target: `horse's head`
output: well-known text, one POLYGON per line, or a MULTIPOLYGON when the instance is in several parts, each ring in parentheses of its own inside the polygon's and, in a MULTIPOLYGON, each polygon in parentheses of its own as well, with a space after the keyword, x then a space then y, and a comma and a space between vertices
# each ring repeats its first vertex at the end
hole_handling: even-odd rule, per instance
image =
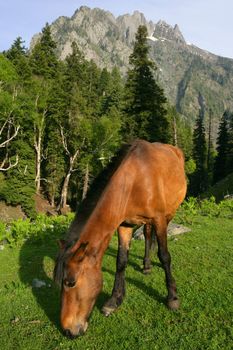
POLYGON ((61 242, 61 251, 56 264, 54 273, 55 279, 61 286, 61 325, 66 335, 71 338, 84 334, 88 326, 88 318, 95 303, 97 297, 102 287, 102 277, 100 265, 97 263, 95 255, 92 249, 89 249, 88 243, 81 243, 69 249, 64 247, 65 242, 61 242))

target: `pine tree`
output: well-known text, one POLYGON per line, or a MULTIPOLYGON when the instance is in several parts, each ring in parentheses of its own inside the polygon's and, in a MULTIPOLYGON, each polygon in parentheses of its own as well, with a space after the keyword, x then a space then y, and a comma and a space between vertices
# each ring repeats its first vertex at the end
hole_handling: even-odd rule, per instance
POLYGON ((229 137, 228 148, 228 154, 227 169, 227 173, 229 174, 233 172, 233 113, 230 113, 229 118, 229 122, 228 133, 229 137))
POLYGON ((58 64, 58 61, 55 54, 56 44, 53 40, 51 34, 50 27, 47 22, 47 24, 42 30, 42 34, 40 40, 36 44, 33 49, 30 58, 30 64, 32 68, 34 74, 41 76, 45 78, 52 78, 55 76, 58 64))
POLYGON ((11 61, 12 61, 16 60, 19 56, 26 55, 26 49, 24 45, 23 46, 24 42, 21 37, 17 37, 15 41, 13 43, 11 47, 5 54, 7 58, 11 61))
POLYGON ((88 73, 88 66, 76 44, 72 43, 72 53, 67 57, 63 70, 59 76, 55 79, 51 92, 51 96, 49 106, 48 120, 47 151, 49 161, 46 166, 46 172, 54 186, 48 183, 47 188, 49 192, 50 201, 54 204, 56 198, 59 202, 58 207, 62 211, 66 208, 69 194, 70 182, 73 175, 77 169, 83 148, 86 141, 88 142, 89 124, 89 113, 88 102, 85 96, 87 86, 89 85, 87 81, 88 73), (51 179, 55 177, 55 182, 51 179), (59 199, 57 195, 59 189, 59 199))
POLYGON ((217 143, 217 155, 214 166, 214 182, 216 182, 220 180, 226 176, 228 172, 227 169, 228 156, 229 146, 229 135, 228 126, 229 112, 225 111, 220 121, 218 134, 217 143))
POLYGON ((29 80, 31 79, 31 73, 32 75, 31 69, 29 65, 29 59, 27 53, 27 51, 24 45, 24 42, 21 37, 17 37, 16 39, 9 50, 5 52, 6 57, 13 63, 20 78, 20 81, 23 86, 27 85, 29 80))
POLYGON ((166 99, 163 91, 156 82, 153 74, 156 68, 153 62, 148 58, 149 51, 149 47, 147 43, 147 37, 148 35, 146 26, 139 26, 136 36, 136 41, 134 45, 134 49, 129 59, 129 62, 132 67, 128 72, 126 85, 125 106, 125 120, 124 133, 133 137, 143 138, 149 141, 158 141, 167 142, 169 137, 168 132, 168 123, 166 117, 166 111, 165 107, 166 99))
POLYGON ((94 62, 92 59, 89 63, 86 60, 85 76, 84 83, 85 81, 85 86, 83 86, 82 94, 85 99, 86 99, 89 111, 89 115, 97 116, 98 114, 98 104, 100 97, 98 86, 99 81, 100 77, 100 70, 94 62))
POLYGON ((44 183, 45 192, 52 206, 56 205, 60 198, 61 185, 64 177, 65 169, 65 156, 61 141, 60 129, 63 119, 67 119, 67 105, 69 105, 69 90, 67 94, 64 73, 65 68, 62 68, 56 75, 51 84, 48 100, 48 106, 45 129, 44 146, 45 158, 46 160, 43 165, 43 173, 46 180, 44 183))
POLYGON ((212 123, 213 113, 211 109, 209 109, 209 113, 208 130, 208 135, 207 154, 207 164, 208 180, 208 184, 211 185, 213 181, 213 173, 215 156, 215 152, 213 144, 212 127, 212 123))
POLYGON ((101 96, 105 96, 109 86, 111 77, 110 73, 108 72, 106 68, 103 68, 103 70, 101 72, 98 84, 99 95, 101 96))
POLYGON ((83 55, 78 46, 76 42, 72 42, 71 46, 72 50, 71 54, 67 56, 65 61, 67 70, 66 68, 65 71, 65 75, 67 78, 67 88, 71 88, 69 86, 70 83, 71 87, 74 83, 78 83, 80 87, 83 86, 85 78, 86 62, 83 55))
POLYGON ((100 99, 100 114, 103 115, 111 114, 112 109, 113 109, 117 110, 117 114, 120 115, 122 110, 123 94, 123 84, 121 76, 119 71, 115 66, 112 71, 109 75, 108 79, 105 79, 105 84, 103 84, 103 79, 102 82, 102 91, 103 91, 102 95, 100 99))
POLYGON ((195 195, 202 193, 208 187, 207 164, 207 148, 205 134, 205 130, 203 120, 203 114, 201 110, 197 119, 193 135, 193 158, 196 164, 196 168, 195 172, 192 177, 191 182, 191 192, 195 195))

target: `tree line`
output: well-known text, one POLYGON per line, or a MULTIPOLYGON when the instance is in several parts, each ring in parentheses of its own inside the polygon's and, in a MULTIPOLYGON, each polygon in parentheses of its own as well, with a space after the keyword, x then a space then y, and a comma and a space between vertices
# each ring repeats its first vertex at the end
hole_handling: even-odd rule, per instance
MULTIPOLYGON (((156 65, 148 58, 149 48, 147 44, 147 30, 145 26, 140 26, 136 35, 133 51, 129 58, 130 67, 125 78, 122 78, 116 66, 110 73, 106 68, 100 70, 93 61, 87 61, 75 42, 72 46, 72 51, 64 61, 58 60, 56 53, 56 44, 52 38, 48 23, 43 29, 40 38, 31 51, 26 49, 20 36, 16 39, 9 50, 0 55, 0 197, 9 204, 20 204, 27 215, 35 216, 35 194, 41 195, 48 199, 51 205, 61 211, 69 204, 73 207, 86 195, 90 182, 107 164, 121 144, 136 138, 171 143, 182 148, 186 156, 188 172, 193 173, 190 183, 198 194, 205 186, 195 187, 202 170, 201 162, 207 163, 206 145, 200 152, 197 145, 206 142, 205 136, 201 139, 203 130, 196 127, 192 143, 192 133, 189 123, 179 115, 174 107, 169 105, 163 90, 155 79, 156 65), (205 160, 198 159, 202 152, 205 160)), ((214 167, 207 169, 205 164, 204 170, 212 174, 218 168, 217 163, 222 151, 226 153, 226 167, 232 167, 229 155, 229 148, 232 155, 232 137, 232 116, 227 123, 228 132, 227 151, 217 148, 218 154, 214 167)), ((226 174, 228 168, 223 173, 215 176, 215 180, 226 174)), ((218 144, 222 142, 219 135, 218 144)))
POLYGON ((207 112, 208 116, 207 131, 204 124, 204 117, 205 113, 203 108, 200 108, 199 114, 196 120, 193 135, 193 149, 192 154, 195 166, 194 172, 190 175, 190 186, 189 193, 195 196, 199 195, 206 191, 211 186, 224 178, 233 172, 233 113, 228 110, 224 112, 219 122, 218 133, 215 149, 213 145, 212 132, 212 123, 213 113, 211 109, 207 112))

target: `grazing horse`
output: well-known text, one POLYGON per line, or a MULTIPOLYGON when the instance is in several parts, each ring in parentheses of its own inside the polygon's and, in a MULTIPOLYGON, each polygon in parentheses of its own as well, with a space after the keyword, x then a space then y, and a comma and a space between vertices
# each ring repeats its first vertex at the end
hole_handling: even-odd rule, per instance
MULTIPOLYGON (((113 233, 117 228, 119 241, 115 281, 111 297, 103 307, 103 312, 107 317, 122 303, 125 292, 125 270, 127 263, 130 242, 132 235, 133 225, 145 225, 144 232, 147 243, 150 239, 152 228, 155 232, 158 244, 158 256, 165 271, 168 294, 167 301, 169 309, 177 309, 179 305, 175 281, 171 273, 171 260, 167 245, 167 226, 186 195, 186 181, 184 169, 184 158, 181 150, 173 146, 159 143, 150 143, 142 140, 138 140, 129 145, 123 147, 115 160, 94 182, 85 199, 82 203, 69 229, 66 240, 60 241, 60 252, 57 259, 54 271, 54 279, 61 287, 61 326, 68 337, 73 338, 84 333, 88 325, 88 319, 102 286, 102 279, 101 266, 104 253, 108 246, 113 233)), ((144 260, 144 268, 149 267, 144 260)), ((146 247, 147 253, 149 248, 149 242, 146 247)))

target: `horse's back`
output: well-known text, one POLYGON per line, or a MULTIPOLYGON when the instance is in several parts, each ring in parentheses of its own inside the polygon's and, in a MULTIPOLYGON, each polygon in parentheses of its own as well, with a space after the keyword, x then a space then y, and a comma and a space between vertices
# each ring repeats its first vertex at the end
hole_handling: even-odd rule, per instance
POLYGON ((184 168, 184 159, 183 152, 178 148, 171 145, 159 143, 150 143, 146 141, 138 140, 132 146, 130 153, 129 151, 127 165, 128 171, 134 174, 134 183, 132 191, 131 203, 134 202, 137 209, 144 208, 148 211, 148 216, 150 211, 164 212, 166 216, 172 216, 185 197, 186 191, 186 180, 184 168))
POLYGON ((175 175, 174 170, 178 171, 181 176, 181 182, 185 181, 184 162, 184 156, 182 151, 177 147, 172 145, 159 143, 158 142, 152 143, 142 140, 138 140, 133 144, 131 153, 132 161, 136 163, 138 167, 148 169, 151 174, 155 173, 160 176, 166 175, 165 182, 170 177, 174 177, 175 175))

